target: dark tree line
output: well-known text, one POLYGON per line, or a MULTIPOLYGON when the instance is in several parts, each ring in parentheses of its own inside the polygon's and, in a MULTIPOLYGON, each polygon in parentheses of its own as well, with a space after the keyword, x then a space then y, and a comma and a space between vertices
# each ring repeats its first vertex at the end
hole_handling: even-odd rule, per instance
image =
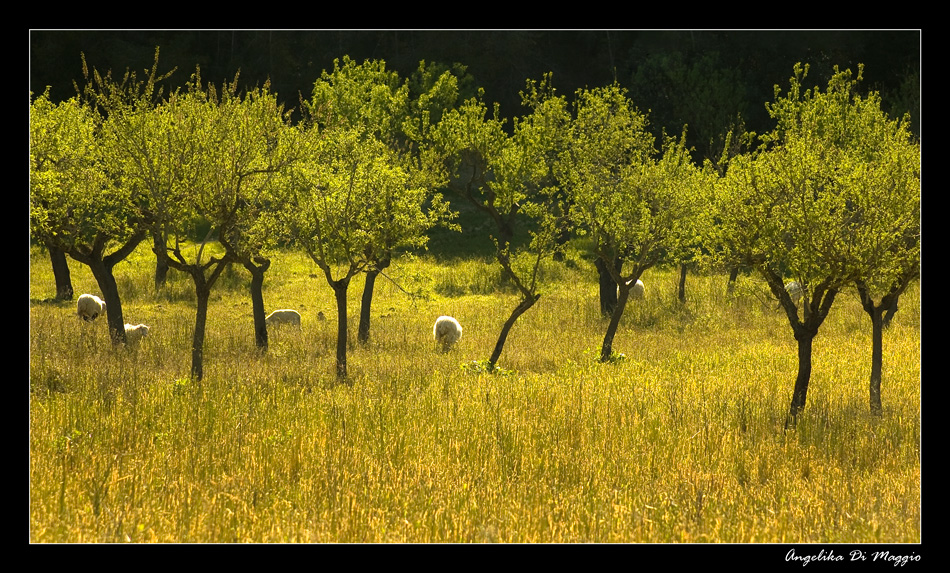
MULTIPOLYGON (((313 31, 225 30, 203 31, 34 31, 30 33, 31 91, 39 94, 50 85, 53 102, 73 96, 73 81, 81 77, 80 52, 102 69, 141 71, 151 65, 156 45, 161 47, 163 67, 193 70, 197 64, 205 77, 217 81, 231 78, 240 69, 242 85, 255 86, 270 78, 271 89, 293 108, 300 93, 306 97, 323 70, 333 68, 333 60, 348 55, 354 60, 383 59, 388 67, 406 77, 423 61, 465 65, 472 80, 471 90, 482 86, 489 100, 498 102, 505 117, 521 113, 519 92, 525 79, 552 72, 555 85, 561 93, 617 82, 629 90, 634 101, 644 111, 649 110, 653 130, 679 134, 684 124, 690 124, 691 143, 703 156, 717 153, 715 139, 733 125, 720 125, 741 116, 744 129, 760 132, 767 129, 768 117, 761 102, 771 99, 774 85, 787 81, 788 71, 798 61, 810 63, 817 82, 832 73, 832 66, 850 67, 865 64, 865 89, 881 92, 885 109, 894 117, 910 111, 913 131, 919 135, 919 96, 920 34, 919 30, 893 31, 649 31, 573 30, 559 31, 453 30, 313 31)), ((171 81, 187 81, 184 71, 171 81)))

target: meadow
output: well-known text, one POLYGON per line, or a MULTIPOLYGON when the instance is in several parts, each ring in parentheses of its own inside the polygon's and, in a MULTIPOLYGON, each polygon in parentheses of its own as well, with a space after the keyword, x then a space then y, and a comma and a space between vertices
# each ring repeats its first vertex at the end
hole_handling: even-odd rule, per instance
MULTIPOLYGON (((276 253, 263 287, 267 308, 297 308, 303 316, 303 328, 271 331, 270 351, 261 356, 254 346, 248 272, 232 266, 211 294, 203 380, 189 379, 195 293, 189 277, 173 272, 160 294, 152 284, 153 257, 144 243, 116 272, 126 322, 149 324, 152 332, 137 349, 112 350, 103 319, 85 325, 75 316, 75 303, 44 300, 56 293, 47 254, 34 247, 30 252, 29 411, 29 539, 35 543, 437 542, 578 543, 918 543, 921 539, 921 354, 919 285, 910 288, 884 337, 883 416, 870 416, 868 404, 871 324, 852 289, 841 293, 815 341, 809 400, 795 430, 783 430, 797 367, 796 347, 789 324, 754 275, 740 276, 735 297, 726 297, 726 274, 691 272, 685 305, 676 300, 677 271, 657 268, 645 273, 646 297, 629 304, 613 346, 625 358, 607 364, 596 361, 607 321, 599 313, 595 270, 581 248, 569 248, 566 261, 545 264, 541 300, 515 323, 494 374, 477 371, 471 363, 486 359, 517 297, 488 257, 402 256, 377 282, 369 344, 355 342, 362 279, 350 285, 350 385, 335 382, 336 313, 332 293, 318 269, 300 252, 276 253), (460 345, 446 354, 436 351, 431 325, 440 314, 456 316, 465 330, 460 345)), ((75 295, 100 292, 88 269, 70 260, 75 295)))

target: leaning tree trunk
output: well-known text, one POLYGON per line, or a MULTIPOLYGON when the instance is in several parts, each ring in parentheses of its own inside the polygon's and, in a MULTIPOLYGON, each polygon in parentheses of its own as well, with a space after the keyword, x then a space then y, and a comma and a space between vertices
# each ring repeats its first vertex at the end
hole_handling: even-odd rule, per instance
POLYGON ((61 249, 55 246, 47 244, 47 246, 50 256, 56 288, 56 300, 64 301, 72 299, 74 295, 69 268, 65 252, 61 249))
POLYGON ((605 362, 609 361, 613 353, 612 344, 627 302, 632 285, 636 283, 635 279, 628 282, 622 282, 618 290, 618 300, 613 311, 603 340, 600 361, 605 362))
POLYGON ((373 298, 375 282, 378 275, 392 263, 390 257, 378 262, 375 267, 366 272, 366 279, 361 299, 360 315, 358 327, 357 341, 363 344, 367 343, 369 339, 372 298, 373 298))
POLYGON ((534 305, 540 297, 538 293, 522 299, 521 301, 512 312, 504 324, 497 340, 495 346, 488 363, 488 369, 493 372, 503 350, 508 335, 515 322, 520 316, 534 305))

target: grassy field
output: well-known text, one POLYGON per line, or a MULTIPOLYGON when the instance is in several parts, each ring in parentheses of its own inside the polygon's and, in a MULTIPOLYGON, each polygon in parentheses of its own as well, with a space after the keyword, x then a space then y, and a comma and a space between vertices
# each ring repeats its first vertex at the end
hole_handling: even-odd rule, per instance
MULTIPOLYGON (((212 294, 205 351, 205 377, 199 384, 188 379, 195 299, 190 278, 173 272, 166 290, 157 295, 152 286, 152 258, 145 244, 115 270, 127 322, 149 324, 153 331, 138 349, 116 352, 109 347, 104 319, 85 326, 75 315, 74 303, 44 302, 55 293, 48 256, 31 251, 30 366, 30 541, 35 542, 503 542, 918 543, 921 539, 920 288, 908 291, 884 340, 883 417, 869 415, 870 321, 851 291, 841 294, 817 337, 808 403, 795 431, 782 431, 798 364, 791 329, 754 277, 741 277, 736 299, 726 301, 726 275, 689 275, 687 304, 675 301, 676 273, 660 269, 645 273, 646 298, 629 306, 613 346, 626 359, 607 365, 596 361, 607 320, 600 318, 593 264, 573 250, 565 263, 548 263, 541 300, 516 322, 500 360, 501 374, 477 373, 464 365, 487 358, 516 297, 500 280, 497 266, 476 257, 451 260, 428 255, 397 260, 377 284, 370 343, 364 347, 355 342, 361 279, 350 285, 350 386, 334 383, 335 305, 322 274, 300 253, 277 255, 263 285, 267 309, 294 307, 304 315, 302 329, 271 332, 271 351, 260 357, 254 347, 247 272, 237 267, 224 275, 212 294), (438 314, 455 315, 465 328, 461 344, 447 354, 437 353, 430 329, 438 314)), ((70 261, 75 294, 100 292, 87 268, 70 261)))

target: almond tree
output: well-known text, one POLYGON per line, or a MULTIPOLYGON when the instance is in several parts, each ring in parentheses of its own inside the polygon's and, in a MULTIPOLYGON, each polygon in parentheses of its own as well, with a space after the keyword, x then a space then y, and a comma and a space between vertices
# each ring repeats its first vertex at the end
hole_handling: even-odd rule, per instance
POLYGON ((774 101, 766 106, 776 123, 775 129, 761 138, 763 146, 753 153, 734 157, 716 189, 716 210, 722 253, 730 262, 751 265, 762 275, 787 317, 798 345, 799 366, 785 427, 792 427, 805 405, 810 378, 813 341, 841 289, 856 282, 865 282, 877 273, 892 282, 901 275, 893 261, 913 259, 914 223, 915 202, 905 203, 919 188, 913 183, 915 170, 919 168, 911 153, 893 161, 885 154, 867 151, 885 149, 880 139, 888 130, 870 128, 881 123, 880 113, 856 92, 857 81, 849 70, 835 70, 826 90, 802 88, 809 66, 796 65, 785 96, 776 85, 774 101), (793 277, 803 288, 801 313, 784 288, 783 276, 793 277), (895 249, 905 254, 892 258, 882 254, 895 249), (912 244, 909 250, 899 246, 903 240, 912 244), (887 181, 901 181, 895 188, 887 181))
POLYGON ((336 375, 338 380, 348 382, 347 355, 348 320, 347 311, 347 292, 351 279, 376 264, 378 254, 394 236, 400 236, 401 244, 419 245, 425 242, 424 233, 441 214, 441 210, 427 211, 422 207, 430 192, 403 165, 390 147, 356 127, 337 127, 322 131, 313 123, 305 122, 297 127, 302 131, 298 159, 289 170, 287 184, 290 191, 284 218, 292 241, 303 249, 323 273, 334 294, 337 307, 336 375))
POLYGON ((283 111, 266 87, 239 95, 236 80, 220 89, 201 83, 200 70, 192 76, 185 92, 172 94, 156 112, 165 124, 164 137, 181 153, 170 167, 174 175, 171 188, 159 191, 177 200, 164 202, 164 210, 154 219, 169 228, 176 241, 159 254, 173 268, 190 275, 195 285, 197 300, 196 319, 192 348, 192 378, 201 379, 203 375, 203 346, 211 288, 229 263, 240 262, 252 273, 252 298, 256 340, 259 348, 266 348, 267 339, 262 291, 263 274, 269 266, 263 250, 274 230, 273 218, 265 215, 269 208, 277 211, 277 206, 269 202, 273 180, 279 171, 286 168, 292 156, 285 134, 286 125, 283 111), (182 243, 190 231, 187 221, 202 220, 209 230, 199 245, 185 249, 182 243), (224 252, 215 254, 213 238, 216 233, 224 252), (203 258, 206 248, 210 252, 206 262, 203 258))
POLYGON ((198 69, 183 90, 176 90, 154 105, 130 105, 128 98, 114 97, 117 92, 110 82, 102 82, 96 99, 109 115, 104 125, 110 156, 121 173, 124 186, 136 193, 143 221, 153 233, 167 234, 169 242, 156 243, 155 251, 160 263, 189 275, 194 282, 197 302, 192 348, 191 377, 200 380, 203 376, 203 350, 209 298, 213 286, 225 268, 248 253, 246 242, 241 241, 240 217, 260 188, 258 180, 275 170, 269 160, 277 146, 275 129, 282 124, 282 114, 266 91, 254 90, 242 97, 237 95, 236 80, 219 91, 212 85, 203 85, 198 69), (206 234, 196 245, 190 239, 198 225, 208 228, 206 234), (220 244, 213 240, 215 235, 227 241, 220 244))
POLYGON ((82 96, 56 105, 51 104, 45 94, 31 103, 31 233, 89 267, 99 286, 106 304, 106 313, 110 339, 116 347, 126 342, 121 301, 113 272, 115 265, 130 255, 147 234, 139 188, 128 183, 122 166, 111 152, 115 149, 110 125, 116 120, 112 115, 104 119, 101 111, 106 101, 121 102, 124 109, 139 113, 150 108, 155 95, 160 92, 156 84, 165 77, 157 75, 157 61, 146 80, 139 81, 134 73, 127 72, 121 81, 114 81, 109 73, 103 76, 95 71, 91 80, 83 60, 88 82, 82 96))
POLYGON ((492 117, 488 118, 488 109, 480 96, 468 100, 459 107, 445 113, 433 137, 450 161, 454 175, 450 185, 454 191, 492 219, 497 233, 490 237, 495 246, 495 257, 505 276, 516 286, 521 298, 503 325, 487 365, 488 371, 494 371, 508 335, 516 320, 540 299, 538 279, 541 263, 555 252, 567 213, 561 197, 561 185, 554 172, 556 158, 566 144, 570 118, 564 98, 555 94, 549 74, 540 82, 529 80, 521 95, 523 104, 530 112, 515 119, 510 137, 506 132, 496 103, 492 117), (522 232, 529 221, 535 223, 526 247, 516 248, 516 233, 522 232))
POLYGON ((370 262, 364 270, 365 280, 361 301, 357 340, 362 343, 369 341, 371 305, 377 276, 388 268, 397 249, 424 247, 427 239, 425 233, 432 225, 448 223, 452 216, 436 190, 446 182, 444 164, 429 141, 434 124, 444 110, 454 105, 458 93, 457 78, 447 71, 438 75, 422 61, 413 79, 414 93, 410 93, 410 81, 401 79, 398 73, 387 69, 383 60, 368 60, 359 65, 346 56, 341 60, 336 60, 332 71, 323 73, 314 86, 312 97, 304 106, 316 129, 323 131, 340 128, 354 129, 364 137, 377 139, 391 149, 387 161, 399 164, 399 168, 414 180, 410 188, 429 190, 431 205, 425 217, 420 205, 428 198, 424 196, 411 196, 400 199, 420 203, 415 217, 402 217, 408 205, 397 206, 393 196, 386 197, 382 189, 377 206, 391 215, 391 222, 367 256, 370 262))
POLYGON ((898 299, 905 290, 920 274, 920 147, 909 131, 909 119, 891 120, 881 111, 879 95, 873 92, 866 97, 853 99, 851 122, 855 135, 849 143, 849 159, 838 167, 848 187, 852 210, 862 220, 855 240, 860 267, 855 283, 863 307, 870 317, 872 328, 872 344, 869 395, 870 412, 876 415, 882 414, 881 388, 883 353, 883 333, 889 314, 896 311, 898 299))
POLYGON ((278 188, 281 174, 297 157, 296 130, 290 129, 287 115, 267 86, 247 91, 242 97, 236 94, 236 81, 221 95, 217 110, 220 136, 219 151, 223 151, 218 160, 221 166, 214 171, 215 179, 211 184, 217 200, 224 200, 225 211, 219 211, 219 240, 231 259, 245 267, 251 274, 250 292, 256 345, 260 351, 267 351, 268 337, 263 291, 264 276, 271 263, 268 254, 283 233, 283 225, 280 219, 281 202, 286 200, 284 190, 278 188))
POLYGON ((83 139, 89 134, 84 125, 83 111, 74 100, 57 105, 50 102, 48 90, 34 99, 31 93, 30 126, 31 233, 32 237, 44 244, 50 256, 56 289, 56 300, 71 300, 74 296, 66 254, 50 236, 55 232, 49 221, 50 198, 61 189, 61 177, 77 164, 84 162, 82 158, 89 150, 83 139), (76 120, 81 125, 71 125, 76 120))
POLYGON ((618 286, 617 304, 612 308, 599 359, 605 362, 613 357, 613 341, 631 291, 643 272, 661 262, 677 262, 676 255, 684 257, 697 238, 697 222, 702 214, 703 191, 710 174, 695 167, 685 146, 685 138, 664 141, 661 156, 656 157, 653 136, 646 130, 647 118, 636 109, 622 88, 615 85, 576 92, 576 116, 571 127, 572 144, 558 165, 571 192, 571 217, 581 231, 590 235, 599 266, 618 286))

